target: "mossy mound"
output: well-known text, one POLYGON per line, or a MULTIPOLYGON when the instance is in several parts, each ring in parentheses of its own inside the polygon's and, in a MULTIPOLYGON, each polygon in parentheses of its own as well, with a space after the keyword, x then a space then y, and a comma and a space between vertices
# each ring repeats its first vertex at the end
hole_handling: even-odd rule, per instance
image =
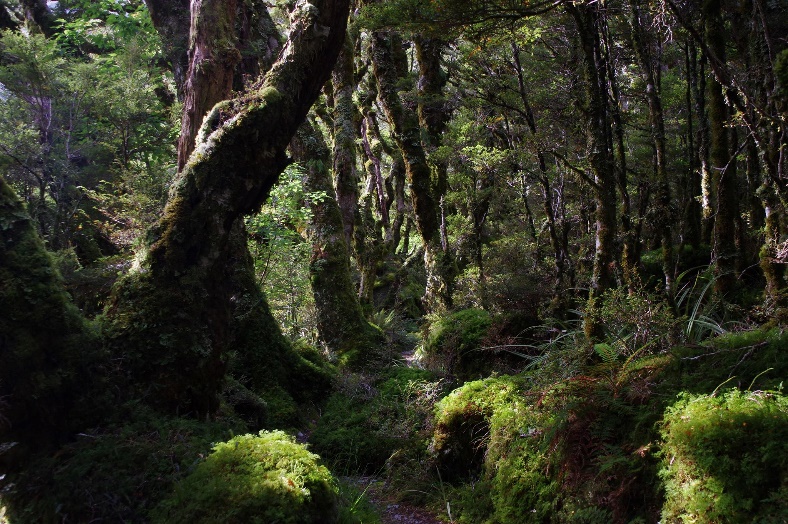
POLYGON ((93 389, 102 373, 97 370, 102 354, 100 341, 95 330, 70 302, 60 276, 23 205, 0 176, 0 401, 3 405, 0 414, 0 446, 5 442, 17 442, 12 451, 0 454, 0 466, 4 470, 17 468, 28 451, 40 451, 64 441, 70 432, 95 416, 93 412, 98 399, 93 389))
MULTIPOLYGON (((788 335, 774 328, 719 336, 702 347, 676 348, 671 352, 587 365, 567 378, 549 380, 552 363, 565 361, 560 349, 546 356, 541 369, 512 377, 504 376, 466 383, 438 403, 431 449, 442 479, 455 484, 448 499, 459 522, 477 523, 540 522, 656 522, 662 510, 663 521, 673 522, 700 513, 696 508, 704 505, 707 516, 697 522, 750 522, 751 513, 767 523, 785 520, 786 466, 786 404, 781 395, 770 393, 739 393, 733 386, 778 389, 788 370, 784 356, 788 335), (680 392, 690 390, 676 406, 670 407, 680 392), (664 417, 663 442, 657 427, 664 417), (665 491, 669 497, 663 510, 665 491), (676 464, 682 458, 688 465, 676 464)), ((580 353, 577 348, 562 351, 580 353)))
POLYGON ((707 523, 720 522, 784 522, 788 517, 788 398, 778 392, 744 391, 733 389, 722 395, 685 395, 666 411, 662 427, 663 444, 662 449, 663 466, 660 473, 665 482, 666 499, 662 511, 663 521, 707 523))
POLYGON ((176 486, 175 492, 161 503, 154 513, 153 522, 180 523, 264 523, 299 524, 336 522, 339 514, 338 501, 338 485, 327 468, 319 464, 319 458, 281 431, 263 432, 258 435, 242 435, 214 446, 213 452, 176 486))
POLYGON ((503 376, 464 384, 441 401, 436 407, 435 430, 430 448, 443 479, 450 482, 473 481, 455 490, 452 505, 461 522, 547 522, 560 503, 560 482, 549 473, 558 463, 548 429, 555 424, 556 412, 529 406, 535 399, 525 395, 526 382, 520 377, 503 376))
POLYGON ((482 377, 488 374, 492 365, 490 356, 481 347, 481 343, 485 338, 492 323, 490 313, 480 309, 466 309, 440 318, 431 325, 422 348, 422 361, 427 368, 439 372, 456 376, 459 380, 469 380, 482 377))

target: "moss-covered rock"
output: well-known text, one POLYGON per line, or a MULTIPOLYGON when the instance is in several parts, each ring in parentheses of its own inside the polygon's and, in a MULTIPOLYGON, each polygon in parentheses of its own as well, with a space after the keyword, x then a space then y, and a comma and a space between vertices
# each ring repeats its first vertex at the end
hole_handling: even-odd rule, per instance
POLYGON ((561 500, 559 479, 550 473, 560 462, 560 456, 550 435, 558 413, 528 405, 535 399, 525 396, 525 383, 521 377, 504 376, 480 381, 468 382, 442 400, 436 407, 435 432, 430 446, 443 479, 452 482, 473 480, 474 482, 457 491, 453 505, 465 522, 546 522, 558 510, 561 500))
POLYGON ((175 492, 160 504, 154 513, 153 522, 182 523, 267 523, 297 524, 336 522, 339 516, 337 483, 325 466, 320 465, 318 456, 308 451, 283 432, 275 431, 240 436, 214 446, 213 452, 176 486, 175 492))
POLYGON ((489 373, 493 363, 491 356, 481 346, 492 323, 490 313, 480 309, 467 309, 440 318, 431 325, 423 345, 422 360, 425 366, 432 370, 453 375, 462 380, 469 380, 482 377, 489 373))
POLYGON ((663 466, 660 473, 665 482, 666 499, 662 511, 663 522, 693 522, 702 523, 725 522, 784 522, 788 517, 788 401, 782 393, 751 392, 734 389, 722 395, 685 395, 666 411, 662 429, 664 443, 662 447, 663 466))

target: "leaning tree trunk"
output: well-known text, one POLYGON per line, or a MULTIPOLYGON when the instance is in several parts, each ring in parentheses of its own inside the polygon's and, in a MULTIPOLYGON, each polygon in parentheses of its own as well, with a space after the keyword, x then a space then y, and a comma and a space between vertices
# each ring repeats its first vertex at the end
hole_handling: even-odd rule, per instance
POLYGON ((232 289, 223 277, 229 257, 228 241, 236 220, 260 206, 288 162, 285 150, 331 72, 344 38, 349 6, 348 0, 298 1, 292 14, 291 32, 282 53, 261 84, 238 98, 218 104, 205 119, 197 139, 196 149, 173 185, 162 219, 149 231, 145 249, 139 255, 138 270, 117 287, 108 308, 110 346, 118 356, 130 360, 129 382, 150 404, 171 412, 210 414, 218 407, 217 399, 227 364, 232 289))
POLYGON ((333 352, 340 356, 342 362, 355 368, 369 360, 370 349, 381 342, 378 331, 366 321, 356 295, 350 271, 348 248, 345 237, 341 211, 334 197, 333 187, 329 171, 330 153, 320 132, 307 121, 301 126, 289 146, 294 159, 307 169, 303 180, 304 189, 307 194, 322 193, 327 196, 320 198, 310 198, 308 203, 312 214, 308 235, 313 248, 309 266, 310 280, 316 304, 317 324, 321 341, 333 352))

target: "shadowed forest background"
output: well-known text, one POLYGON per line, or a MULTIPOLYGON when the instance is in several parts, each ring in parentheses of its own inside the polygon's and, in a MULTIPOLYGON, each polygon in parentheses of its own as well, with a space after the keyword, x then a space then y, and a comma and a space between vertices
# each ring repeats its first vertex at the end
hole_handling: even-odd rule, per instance
POLYGON ((788 5, 782 0, 492 0, 99 0, 0 0, 0 522, 257 522, 268 523, 391 522, 385 504, 407 507, 434 523, 783 522, 788 521, 788 401, 782 391, 788 365, 788 5))

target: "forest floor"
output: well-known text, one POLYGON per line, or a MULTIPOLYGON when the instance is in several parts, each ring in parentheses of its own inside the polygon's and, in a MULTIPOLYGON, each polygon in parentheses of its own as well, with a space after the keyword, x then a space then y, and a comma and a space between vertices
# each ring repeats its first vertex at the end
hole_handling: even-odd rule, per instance
POLYGON ((374 476, 356 476, 343 479, 363 492, 365 497, 373 507, 377 509, 381 517, 380 524, 444 524, 449 521, 440 518, 432 512, 424 508, 396 500, 395 494, 386 489, 384 481, 374 476))

